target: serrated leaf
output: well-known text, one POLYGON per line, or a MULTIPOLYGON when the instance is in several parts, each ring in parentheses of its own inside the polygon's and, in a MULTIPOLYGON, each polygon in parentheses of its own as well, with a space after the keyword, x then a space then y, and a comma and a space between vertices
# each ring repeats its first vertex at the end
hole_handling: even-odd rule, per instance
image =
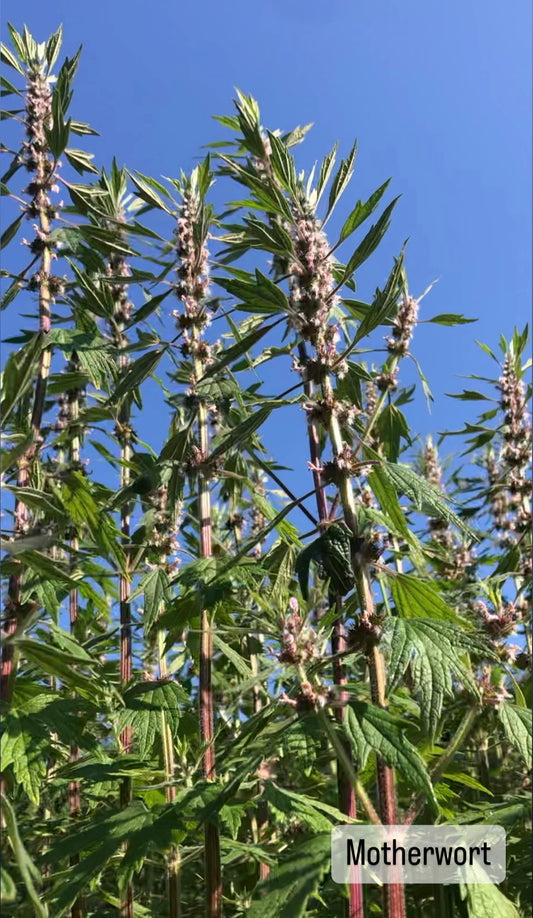
POLYGON ((317 799, 280 787, 272 781, 266 781, 264 787, 264 796, 271 805, 286 815, 295 817, 304 824, 313 832, 317 833, 331 831, 332 821, 352 821, 334 807, 328 805, 317 799))
POLYGON ((222 639, 218 633, 215 633, 213 637, 213 641, 216 648, 222 652, 233 665, 240 675, 247 679, 253 679, 253 673, 245 659, 235 650, 222 639))
MULTIPOLYGON (((39 805, 40 799, 40 789, 46 775, 46 757, 49 738, 43 736, 41 731, 36 731, 31 719, 26 714, 26 709, 29 704, 29 710, 34 709, 36 705, 30 701, 27 706, 12 707, 5 719, 0 748, 3 769, 12 766, 14 779, 20 785, 27 796, 35 805, 39 805)), ((40 706, 45 707, 42 702, 40 706)))
POLYGON ((11 354, 5 364, 2 374, 2 390, 1 413, 3 425, 16 406, 29 390, 33 377, 37 359, 42 349, 42 339, 40 335, 34 335, 26 345, 18 351, 11 354))
POLYGON ((161 736, 162 726, 161 714, 163 713, 174 737, 177 730, 180 717, 180 706, 188 701, 188 696, 176 682, 169 680, 141 682, 127 689, 123 694, 125 709, 121 716, 121 728, 127 725, 131 725, 135 741, 138 745, 141 759, 149 759, 157 738, 161 736))
POLYGON ((62 502, 72 521, 79 526, 86 526, 96 544, 101 550, 104 556, 114 558, 123 572, 125 568, 125 555, 119 540, 119 534, 114 521, 104 512, 92 493, 91 484, 81 472, 70 471, 64 479, 61 491, 62 502))
POLYGON ((355 587, 355 582, 351 559, 351 542, 349 532, 345 526, 337 523, 333 523, 327 527, 320 537, 304 549, 296 560, 295 569, 298 576, 303 598, 308 599, 308 589, 309 569, 311 561, 316 561, 325 579, 329 577, 331 590, 336 594, 343 596, 355 587))
POLYGON ((385 191, 390 183, 391 179, 389 179, 375 191, 365 203, 358 201, 356 205, 345 222, 341 230, 339 238, 339 242, 343 241, 347 238, 368 218, 378 205, 385 191))
POLYGON ((256 887, 255 895, 247 914, 248 918, 303 918, 309 899, 316 891, 329 865, 330 859, 331 835, 326 833, 293 845, 285 852, 282 860, 270 873, 268 879, 256 887))
POLYGON ((161 607, 164 600, 168 593, 169 582, 167 573, 160 566, 152 570, 144 577, 139 589, 144 593, 143 608, 143 624, 147 634, 156 622, 161 611, 161 607))
POLYGON ((135 173, 129 173, 130 177, 134 184, 138 194, 144 201, 153 207, 164 211, 168 214, 172 213, 171 209, 162 199, 160 195, 163 194, 168 197, 168 191, 165 187, 155 180, 139 172, 135 173))
POLYGON ((63 151, 68 161, 78 174, 83 175, 86 171, 98 175, 98 170, 92 162, 94 155, 78 149, 72 148, 67 148, 63 151))
POLYGON ((395 686, 408 668, 415 692, 420 694, 420 707, 422 720, 429 735, 435 737, 445 697, 454 697, 453 675, 478 701, 480 696, 479 689, 469 665, 461 659, 461 655, 471 653, 478 658, 494 658, 494 654, 477 639, 454 625, 439 620, 390 617, 383 631, 382 641, 388 657, 388 677, 391 688, 395 686))
POLYGON ((17 71, 20 75, 25 76, 25 72, 24 69, 11 50, 6 46, 2 42, 1 49, 1 60, 5 63, 10 66, 17 71))
POLYGON ((238 449, 249 440, 251 436, 268 418, 273 410, 273 406, 265 407, 259 409, 236 425, 231 431, 210 453, 210 460, 214 460, 220 456, 224 456, 227 450, 233 450, 238 449))
POLYGON ((17 640, 17 644, 24 658, 40 667, 44 673, 59 677, 66 685, 75 689, 86 698, 91 699, 100 694, 104 691, 104 684, 97 674, 99 663, 79 646, 75 653, 71 650, 67 652, 56 647, 51 644, 27 638, 17 640))
POLYGON ((458 617, 456 613, 442 598, 435 584, 429 581, 425 581, 414 575, 410 574, 397 573, 390 577, 390 590, 399 616, 405 619, 423 618, 436 619, 457 623, 458 617))
POLYGON ((517 750, 523 759, 528 769, 531 770, 532 762, 532 727, 531 710, 505 702, 498 707, 498 715, 506 736, 511 745, 517 750))
POLYGON ((387 764, 401 772, 411 787, 423 793, 431 804, 434 810, 439 811, 433 788, 422 757, 416 748, 410 743, 405 734, 405 725, 388 711, 371 704, 360 702, 352 702, 345 710, 343 727, 351 744, 359 767, 363 769, 372 750, 385 760, 387 764))
POLYGON ((455 513, 451 509, 447 501, 438 489, 407 466, 402 464, 386 462, 382 466, 384 473, 392 482, 398 493, 406 495, 413 503, 416 509, 433 517, 439 517, 460 529, 471 539, 477 541, 477 537, 463 520, 455 513))
POLYGON ((68 882, 60 882, 52 895, 54 906, 54 918, 60 918, 73 903, 81 892, 93 878, 98 876, 110 859, 128 839, 133 838, 148 824, 153 822, 153 816, 141 802, 137 801, 122 810, 100 818, 92 815, 90 821, 76 831, 69 831, 65 837, 54 841, 46 855, 49 863, 56 864, 76 854, 84 853, 77 863, 69 867, 68 882))
POLYGON ((220 371, 246 353, 274 327, 275 323, 268 325, 263 325, 259 328, 255 329, 233 345, 223 351, 212 364, 208 366, 202 380, 206 379, 214 375, 218 375, 220 371))
POLYGON ((370 256, 378 246, 390 226, 390 218, 393 210, 399 198, 398 195, 385 209, 382 215, 370 229, 352 255, 348 261, 343 271, 342 279, 342 283, 346 283, 351 278, 354 273, 370 256))
POLYGON ((309 575, 310 565, 312 561, 320 563, 322 556, 322 550, 319 538, 312 543, 304 548, 297 557, 295 565, 295 571, 298 577, 301 592, 304 600, 308 600, 309 596, 309 575))
POLYGON ((404 258, 402 251, 394 261, 394 265, 390 273, 383 290, 377 289, 372 304, 367 308, 351 345, 352 349, 363 338, 380 325, 392 315, 396 306, 401 287, 404 258))

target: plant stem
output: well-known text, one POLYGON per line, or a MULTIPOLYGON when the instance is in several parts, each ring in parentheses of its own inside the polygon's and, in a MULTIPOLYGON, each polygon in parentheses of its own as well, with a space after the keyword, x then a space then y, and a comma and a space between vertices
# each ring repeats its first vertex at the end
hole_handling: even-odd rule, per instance
MULTIPOLYGON (((398 824, 394 770, 383 761, 382 757, 377 757, 378 794, 382 824, 398 824)), ((382 708, 387 708, 385 667, 383 656, 378 646, 375 644, 367 656, 372 702, 382 708)), ((368 571, 363 566, 354 569, 362 619, 371 622, 375 619, 375 611, 368 571)), ((405 901, 403 885, 397 884, 388 884, 383 887, 384 910, 387 918, 405 918, 405 901)), ((357 523, 355 503, 350 477, 347 473, 341 478, 340 491, 345 520, 353 535, 357 535, 357 523)), ((340 428, 336 416, 332 413, 330 423, 330 437, 335 455, 340 455, 343 446, 340 428)))
MULTIPOLYGON (((442 774, 455 755, 458 750, 464 747, 465 742, 481 712, 478 707, 472 707, 466 711, 454 735, 445 750, 440 756, 437 764, 430 774, 432 783, 435 783, 442 774)), ((403 823, 408 826, 413 823, 421 811, 425 803, 425 798, 423 794, 418 795, 405 816, 403 823)))
MULTIPOLYGON (((321 523, 326 523, 329 518, 328 504, 320 473, 321 457, 319 436, 316 424, 309 420, 308 425, 308 437, 310 457, 313 468, 313 476, 318 515, 321 523)), ((342 620, 342 597, 331 597, 336 606, 337 617, 333 627, 332 639, 332 652, 335 658, 333 665, 333 682, 340 687, 347 682, 345 668, 340 655, 346 650, 345 630, 342 620)), ((353 782, 338 758, 337 761, 337 778, 339 810, 350 818, 356 818, 356 797, 353 782)), ((363 918, 363 899, 361 883, 349 884, 348 899, 345 903, 345 918, 363 918)), ((348 700, 347 693, 341 689, 340 702, 335 712, 336 719, 342 724, 345 714, 345 706, 348 700)), ((299 356, 304 367, 308 360, 306 343, 302 341, 299 345, 299 356)), ((304 384, 304 390, 307 397, 311 398, 313 394, 313 383, 306 380, 304 384)), ((351 752, 347 743, 344 743, 344 757, 352 764, 351 752)))
MULTIPOLYGON (((200 736, 203 747, 203 769, 205 781, 215 780, 214 713, 212 677, 213 635, 208 609, 203 609, 201 615, 201 636, 199 682, 200 710, 200 736)), ((205 825, 205 848, 207 913, 210 918, 218 918, 221 913, 222 890, 221 875, 219 834, 217 824, 208 820, 205 825)), ((209 480, 200 468, 198 474, 198 498, 200 541, 200 557, 209 559, 212 554, 212 531, 211 500, 209 480)), ((207 459, 209 444, 207 410, 205 403, 202 398, 198 408, 198 435, 200 454, 207 459)), ((202 374, 202 363, 195 358, 195 373, 197 380, 202 374)), ((192 333, 193 341, 197 341, 197 329, 193 328, 192 333)))
MULTIPOLYGON (((180 873, 181 863, 179 847, 173 844, 167 857, 167 888, 169 908, 169 918, 180 918, 181 912, 181 890, 180 873)), ((176 788, 173 782, 175 775, 174 744, 170 728, 164 711, 161 711, 161 731, 166 785, 165 790, 166 798, 168 803, 175 803, 176 797, 176 788)), ((159 673, 161 680, 168 677, 166 656, 164 650, 165 637, 163 628, 158 628, 157 636, 159 663, 159 673)))
MULTIPOLYGON (((69 397, 69 420, 71 427, 70 459, 72 467, 76 468, 80 461, 80 438, 77 424, 79 416, 79 402, 78 391, 74 390, 69 397)), ((69 785, 69 816, 73 821, 79 817, 81 809, 80 786, 79 781, 72 781, 69 785)), ((75 631, 79 613, 79 591, 75 589, 69 593, 69 617, 71 634, 75 631)), ((71 911, 71 918, 82 918, 84 912, 82 896, 78 896, 72 906, 71 911)), ((70 542, 70 568, 74 567, 76 555, 79 547, 78 539, 75 535, 70 542)), ((75 743, 70 747, 70 761, 75 762, 79 757, 79 749, 75 743)), ((70 865, 75 866, 79 861, 79 855, 71 855, 70 865)), ((73 355, 70 365, 77 365, 77 358, 73 355)))
POLYGON ((346 750, 345 746, 338 735, 333 725, 324 711, 319 711, 318 713, 339 762, 352 786, 357 794, 370 821, 376 825, 381 825, 381 821, 357 774, 350 757, 346 750))
MULTIPOLYGON (((39 225, 39 236, 43 241, 40 264, 38 301, 39 309, 39 333, 42 339, 42 348, 35 387, 31 419, 32 442, 25 454, 19 461, 17 487, 23 488, 29 485, 29 469, 31 462, 36 456, 42 444, 41 430, 47 384, 51 362, 51 348, 45 344, 51 324, 51 294, 50 281, 52 254, 51 244, 48 240, 51 229, 48 211, 49 201, 47 194, 53 170, 47 154, 47 147, 36 147, 36 163, 33 183, 37 191, 32 202, 37 209, 39 225)), ((8 636, 12 635, 23 621, 21 604, 23 569, 19 562, 19 572, 9 578, 6 632, 8 636)), ((2 702, 6 707, 12 700, 17 659, 16 647, 11 643, 6 643, 2 649, 1 692, 2 702)), ((16 499, 14 535, 22 535, 28 522, 28 510, 23 501, 16 499)), ((31 139, 43 136, 47 115, 43 112, 40 122, 33 122, 31 139)), ((27 92, 29 96, 30 87, 28 78, 27 92)))
MULTIPOLYGON (((130 578, 130 522, 131 504, 127 502, 120 508, 120 520, 121 542, 124 548, 126 570, 119 575, 120 631, 120 684, 123 692, 132 677, 131 583, 130 578)), ((129 365, 129 358, 125 350, 128 342, 124 330, 128 307, 126 289, 125 285, 112 285, 111 290, 114 302, 114 314, 110 329, 111 335, 118 352, 118 364, 119 374, 125 374, 129 365)), ((132 435, 129 403, 126 397, 122 402, 119 411, 117 429, 120 451, 121 466, 120 481, 121 488, 127 488, 131 479, 131 471, 128 464, 132 457, 131 439, 132 435)), ((129 883, 121 895, 120 908, 121 918, 133 918, 134 900, 133 884, 129 883)), ((127 277, 128 269, 123 257, 114 253, 109 257, 108 270, 111 275, 127 277)), ((132 797, 132 788, 131 779, 125 777, 120 785, 119 793, 120 805, 123 809, 130 804, 132 797)), ((120 733, 120 746, 123 753, 130 754, 132 747, 132 730, 130 725, 126 725, 120 733)), ((123 216, 119 210, 118 217, 123 216)))

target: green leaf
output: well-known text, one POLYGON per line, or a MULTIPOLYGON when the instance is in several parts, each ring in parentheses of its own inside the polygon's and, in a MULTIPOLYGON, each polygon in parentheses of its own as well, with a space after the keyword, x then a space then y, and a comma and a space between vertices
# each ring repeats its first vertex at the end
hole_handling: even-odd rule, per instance
POLYGON ((168 596, 169 583, 168 576, 165 570, 160 567, 156 567, 145 576, 140 584, 139 588, 144 593, 143 610, 143 623, 146 633, 148 633, 159 617, 164 599, 168 596))
POLYGON ((42 349, 42 337, 36 333, 25 346, 18 351, 11 354, 5 364, 2 376, 2 398, 0 411, 4 425, 13 410, 28 391, 31 385, 38 357, 42 349))
POLYGON ((23 288, 20 282, 16 279, 11 283, 7 289, 3 294, 0 303, 0 312, 7 308, 20 292, 23 288))
POLYGON ((10 875, 3 866, 0 869, 0 901, 4 903, 11 903, 15 901, 17 896, 15 883, 10 875))
POLYGON ((385 760, 390 766, 398 769, 406 779, 410 787, 424 793, 434 810, 438 812, 438 807, 433 788, 422 757, 418 751, 406 737, 405 725, 388 711, 373 705, 362 702, 352 702, 345 710, 343 726, 349 740, 360 768, 364 768, 371 750, 375 752, 385 760))
POLYGON ((274 327, 276 323, 272 323, 269 325, 263 325, 259 328, 255 329, 231 346, 223 351, 221 355, 208 367, 201 380, 203 380, 219 373, 220 371, 246 353, 274 327))
POLYGON ((303 823, 313 832, 317 833, 331 831, 332 822, 357 822, 344 815, 336 808, 317 799, 288 790, 277 785, 272 781, 267 781, 264 786, 264 795, 266 800, 275 808, 288 816, 293 816, 303 823))
POLYGON ((13 221, 3 232, 0 238, 0 249, 5 248, 9 243, 16 235, 21 224, 24 218, 24 214, 22 214, 13 221))
POLYGON ((395 463, 400 453, 401 443, 402 439, 408 443, 411 443, 409 425, 405 416, 395 405, 388 403, 380 412, 376 423, 376 427, 379 433, 379 437, 384 449, 384 452, 390 462, 395 463))
POLYGON ((397 531, 405 537, 409 537, 409 528, 406 521, 405 516, 400 506, 395 488, 390 480, 384 472, 381 464, 374 466, 367 478, 368 483, 378 501, 384 513, 389 517, 397 531))
MULTIPOLYGON (((92 162, 95 154, 90 154, 82 150, 73 148, 67 148, 63 151, 68 162, 76 172, 82 175, 86 172, 94 173, 98 174, 98 170, 92 162)), ((70 122, 72 129, 72 123, 70 122)))
MULTIPOLYGON (((254 278, 248 274, 249 279, 245 280, 241 277, 216 279, 218 283, 227 291, 243 302, 237 308, 243 311, 276 315, 288 311, 288 300, 282 289, 268 278, 260 270, 256 269, 254 278)), ((251 347, 256 342, 253 341, 251 347)))
POLYGON ((318 565, 323 577, 330 580, 330 588, 335 594, 343 596, 355 587, 355 582, 351 559, 351 542, 349 532, 345 526, 334 522, 326 528, 319 538, 305 548, 297 558, 295 568, 298 576, 303 598, 307 600, 309 595, 308 584, 310 562, 315 561, 318 565))
POLYGON ((335 162, 339 144, 335 143, 330 153, 325 156, 322 162, 317 183, 317 203, 319 201, 331 175, 335 162))
POLYGON ((86 698, 91 699, 105 691, 104 683, 97 673, 100 664, 78 644, 74 652, 73 647, 67 652, 47 643, 27 638, 17 640, 17 645, 25 658, 41 668, 44 673, 58 677, 68 686, 76 690, 86 698))
MULTIPOLYGON (((36 729, 36 725, 28 715, 35 709, 35 704, 32 699, 27 705, 18 707, 12 706, 5 719, 0 748, 3 768, 13 767, 13 775, 17 784, 21 786, 25 794, 35 805, 39 805, 40 799, 40 790, 46 775, 47 748, 50 743, 49 737, 43 737, 41 730, 36 729)), ((39 707, 44 707, 46 703, 46 699, 40 700, 39 707)))
POLYGON ((503 918, 522 918, 521 914, 510 900, 501 892, 497 886, 490 884, 469 884, 463 887, 468 909, 468 918, 503 918))
POLYGON ((370 215, 375 210, 385 191, 390 183, 391 179, 389 179, 375 191, 365 203, 358 201, 355 207, 345 222, 340 232, 339 242, 343 241, 351 235, 370 215))
POLYGON ((215 633, 213 637, 213 641, 216 648, 222 652, 233 665, 239 674, 246 679, 253 679, 253 674, 250 667, 244 658, 221 638, 219 633, 215 633))
MULTIPOLYGON (((14 811, 9 801, 2 792, 1 799, 2 820, 5 827, 5 833, 13 850, 16 862, 34 911, 37 918, 48 918, 48 909, 45 903, 41 901, 34 883, 40 881, 40 874, 30 857, 21 839, 14 811)), ((4 882, 4 870, 1 876, 4 882)))
POLYGON ((127 725, 131 725, 135 741, 139 747, 139 754, 141 758, 146 760, 150 757, 156 741, 161 736, 162 728, 161 714, 165 714, 165 719, 171 730, 172 736, 176 735, 180 717, 180 704, 188 703, 188 695, 176 682, 167 680, 145 681, 128 688, 123 694, 125 709, 121 716, 121 729, 127 725))
POLYGON ((391 688, 395 686, 408 668, 415 692, 420 693, 420 707, 423 724, 430 736, 434 738, 441 717, 444 698, 454 696, 453 675, 478 701, 480 697, 479 689, 468 662, 462 659, 462 655, 471 653, 474 657, 495 659, 494 653, 477 639, 452 624, 438 620, 390 617, 383 630, 382 643, 388 657, 388 677, 391 688))
POLYGON ((475 318, 467 318, 460 314, 444 313, 435 316, 425 321, 441 325, 450 326, 473 323, 479 320, 475 318))
POLYGON ((448 397, 466 401, 479 401, 483 400, 490 401, 494 401, 486 395, 475 390, 463 390, 463 392, 457 394, 451 393, 445 393, 448 397))
POLYGON ((166 348, 163 348, 150 351, 144 354, 129 366, 118 382, 112 395, 113 401, 118 400, 135 389, 154 372, 166 348))
POLYGON ((390 218, 393 210, 399 198, 398 195, 386 208, 381 216, 376 223, 372 226, 348 261, 343 271, 342 283, 346 283, 354 273, 370 256, 378 246, 390 226, 390 218))
POLYGON ((531 710, 527 709, 505 702, 498 707, 498 714, 506 736, 511 745, 517 750, 523 759, 528 769, 531 770, 532 762, 532 731, 531 710))
POLYGON ((470 538, 477 541, 477 537, 463 520, 451 510, 447 501, 438 489, 407 466, 402 464, 386 462, 382 464, 383 471, 395 487, 398 493, 406 495, 413 503, 416 509, 432 517, 438 517, 459 528, 470 538))
POLYGON ((11 50, 3 43, 1 45, 1 60, 6 64, 16 70, 20 75, 25 76, 25 72, 24 69, 11 50))
POLYGON ((106 557, 115 559, 121 570, 125 571, 125 559, 124 552, 120 543, 118 530, 112 518, 104 512, 92 492, 91 484, 80 471, 70 471, 64 480, 61 492, 62 502, 72 521, 81 527, 86 526, 96 544, 106 557))
POLYGON ((152 815, 141 802, 136 801, 123 810, 99 818, 92 815, 90 820, 82 827, 53 842, 46 856, 49 863, 57 864, 58 861, 65 860, 76 854, 83 854, 78 863, 69 867, 67 883, 64 876, 52 895, 54 906, 54 918, 60 918, 73 903, 81 892, 102 870, 123 844, 140 832, 145 826, 153 821, 152 815))
POLYGON ((316 893, 323 876, 329 867, 331 841, 330 832, 292 845, 284 855, 278 866, 271 871, 267 880, 256 886, 256 894, 247 913, 247 918, 302 918, 305 914, 309 899, 316 893))
POLYGON ((432 582, 423 580, 412 574, 397 573, 389 578, 391 594, 399 616, 405 619, 414 619, 419 618, 436 619, 458 623, 459 619, 456 613, 442 598, 436 585, 432 582))
POLYGON ((281 139, 271 132, 267 131, 271 149, 271 162, 275 173, 283 188, 294 195, 297 189, 296 171, 293 157, 289 154, 285 145, 281 139))
POLYGON ((267 420, 273 410, 272 406, 264 407, 259 409, 235 426, 229 434, 214 448, 210 454, 209 459, 212 460, 224 455, 228 449, 234 450, 239 448, 250 439, 251 435, 267 420))
MULTIPOLYGON (((350 181, 353 174, 353 169, 357 153, 357 142, 356 140, 347 158, 342 160, 331 185, 328 203, 328 209, 324 220, 324 224, 331 214, 350 181)), ((318 184, 324 184, 322 169, 318 184)), ((335 158, 336 146, 330 155, 335 158)), ((324 163, 322 168, 324 170, 324 163)))
POLYGON ((173 213, 169 207, 162 199, 160 194, 164 194, 168 199, 169 195, 168 190, 161 184, 155 180, 138 172, 136 174, 128 173, 134 184, 140 198, 153 207, 164 211, 169 215, 173 213))
POLYGON ((404 256, 402 251, 398 257, 394 259, 394 264, 383 290, 377 289, 372 303, 366 312, 357 331, 351 346, 353 348, 361 340, 391 316, 395 310, 400 292, 403 273, 404 256))
POLYGON ((58 160, 65 150, 68 144, 70 133, 70 120, 65 122, 64 118, 67 106, 70 100, 70 92, 63 93, 63 84, 58 76, 52 97, 52 126, 44 128, 49 147, 55 159, 58 160))
POLYGON ((161 304, 164 301, 171 291, 169 290, 158 295, 151 297, 141 306, 134 312, 127 327, 130 328, 134 327, 139 323, 147 319, 161 304))

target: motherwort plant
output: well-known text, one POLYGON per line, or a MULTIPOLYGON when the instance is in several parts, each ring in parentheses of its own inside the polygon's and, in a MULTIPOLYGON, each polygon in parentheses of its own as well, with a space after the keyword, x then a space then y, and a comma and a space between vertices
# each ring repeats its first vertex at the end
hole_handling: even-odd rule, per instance
POLYGON ((217 118, 232 133, 189 173, 161 180, 127 168, 96 169, 87 154, 68 146, 71 133, 88 134, 91 128, 66 116, 78 57, 66 60, 53 80, 62 33, 39 45, 25 28, 1 54, 22 85, 3 78, 2 93, 17 100, 8 129, 25 133, 1 182, 6 207, 20 209, 2 234, 4 298, 17 326, 2 378, 5 489, 2 754, 2 905, 5 915, 104 915, 230 918, 362 918, 527 916, 530 826, 531 502, 527 329, 500 341, 502 358, 481 347, 499 369, 455 396, 462 403, 487 401, 480 417, 460 430, 417 434, 409 414, 419 378, 426 399, 432 396, 416 355, 419 324, 468 325, 456 312, 428 316, 427 301, 409 292, 403 247, 373 294, 365 298, 360 271, 386 235, 396 201, 385 202, 389 181, 339 217, 353 178, 357 147, 338 162, 336 146, 308 175, 298 169, 295 152, 309 130, 267 131, 254 98, 238 93, 234 114, 217 118), (331 829, 341 823, 430 823, 437 821, 505 824, 510 857, 504 885, 471 887, 336 886, 329 871, 331 829), (21 267, 19 229, 28 218, 33 226, 29 263, 21 267), (37 302, 34 326, 19 333, 30 305, 37 302), (446 455, 447 445, 464 443, 462 455, 446 455))

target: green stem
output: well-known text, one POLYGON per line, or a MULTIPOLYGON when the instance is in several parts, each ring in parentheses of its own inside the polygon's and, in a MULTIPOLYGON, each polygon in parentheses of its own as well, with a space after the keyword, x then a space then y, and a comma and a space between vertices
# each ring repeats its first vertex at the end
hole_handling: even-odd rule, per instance
MULTIPOLYGON (((213 636, 208 609, 203 609, 201 615, 201 636, 199 682, 200 726, 200 736, 203 748, 203 770, 205 779, 212 782, 215 778, 214 709, 212 678, 213 636)), ((207 910, 208 918, 219 918, 221 913, 222 893, 219 832, 216 822, 207 821, 205 825, 205 855, 207 910)), ((200 554, 202 558, 209 558, 212 554, 212 529, 211 500, 209 480, 200 468, 198 474, 199 489, 198 496, 200 540, 200 554)), ((205 401, 201 399, 198 408, 198 436, 200 452, 205 461, 208 455, 209 443, 207 411, 205 401)), ((202 362, 195 358, 194 367, 196 380, 201 378, 203 369, 202 362)), ((198 341, 198 330, 193 326, 191 337, 195 346, 198 341)))
POLYGON ((348 753, 334 726, 327 715, 324 711, 319 711, 319 716, 338 761, 343 769, 364 809, 370 821, 376 825, 381 825, 381 821, 366 791, 359 778, 348 753))
MULTIPOLYGON (((180 851, 178 845, 172 845, 166 860, 167 870, 167 889, 169 908, 169 918, 181 918, 181 879, 180 875, 181 863, 180 851)), ((171 730, 164 711, 161 710, 161 734, 166 785, 165 790, 166 798, 168 803, 176 803, 176 788, 174 784, 175 772, 174 745, 171 730)), ((158 628, 157 637, 160 679, 165 679, 168 675, 166 655, 164 650, 165 640, 164 629, 158 628)))
MULTIPOLYGON (((463 717, 454 735, 445 750, 441 755, 436 766, 431 772, 430 776, 433 784, 437 781, 451 761, 459 749, 463 747, 469 735, 481 712, 478 707, 473 707, 468 710, 463 717)), ((421 811, 425 803, 425 795, 419 794, 409 809, 403 821, 407 825, 412 824, 421 811)))

